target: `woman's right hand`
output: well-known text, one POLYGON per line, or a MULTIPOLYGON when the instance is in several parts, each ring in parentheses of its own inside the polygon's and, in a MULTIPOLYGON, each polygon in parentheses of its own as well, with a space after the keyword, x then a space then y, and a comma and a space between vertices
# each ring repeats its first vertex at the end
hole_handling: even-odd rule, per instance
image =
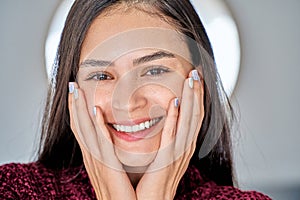
POLYGON ((136 199, 135 192, 127 175, 123 169, 122 165, 116 157, 112 141, 109 133, 103 121, 103 116, 99 107, 95 108, 95 117, 92 119, 88 111, 83 91, 79 89, 77 83, 70 83, 70 90, 68 102, 69 102, 69 108, 71 128, 81 149, 83 157, 84 164, 97 197, 97 199, 126 199, 131 200, 136 199))

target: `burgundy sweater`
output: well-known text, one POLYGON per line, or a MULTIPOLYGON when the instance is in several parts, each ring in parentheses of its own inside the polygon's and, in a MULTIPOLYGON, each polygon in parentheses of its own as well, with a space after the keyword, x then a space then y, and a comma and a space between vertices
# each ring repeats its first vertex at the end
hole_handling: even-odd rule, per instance
MULTIPOLYGON (((82 167, 73 168, 56 172, 47 168, 40 163, 34 162, 35 163, 23 164, 7 164, 0 167, 0 199, 30 199, 34 200, 55 199, 71 200, 79 199, 81 200, 96 199, 95 194, 88 177, 86 170, 82 167)), ((231 186, 219 186, 211 181, 205 181, 201 176, 198 170, 194 167, 190 166, 183 177, 178 188, 175 199, 182 200, 194 200, 199 199, 203 200, 236 199, 248 199, 269 200, 270 198, 260 193, 253 191, 245 192, 231 186)))

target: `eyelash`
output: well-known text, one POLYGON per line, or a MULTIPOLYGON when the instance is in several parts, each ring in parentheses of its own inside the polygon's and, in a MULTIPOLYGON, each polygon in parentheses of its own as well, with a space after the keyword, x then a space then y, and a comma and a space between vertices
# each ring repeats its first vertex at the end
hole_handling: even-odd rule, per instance
POLYGON ((171 71, 168 68, 160 66, 152 66, 145 70, 146 72, 142 75, 145 76, 160 76, 160 75, 171 71), (155 72, 155 74, 151 74, 154 72, 155 72))
POLYGON ((96 72, 91 74, 90 74, 86 80, 91 80, 102 81, 109 80, 113 80, 112 74, 111 76, 109 73, 105 72, 96 72))
MULTIPOLYGON (((162 74, 170 72, 170 69, 166 68, 167 67, 157 66, 153 66, 148 68, 144 71, 147 71, 141 76, 160 76, 162 74)), ((106 72, 97 72, 90 74, 86 80, 92 80, 101 81, 112 80, 114 79, 111 74, 110 74, 106 72)))

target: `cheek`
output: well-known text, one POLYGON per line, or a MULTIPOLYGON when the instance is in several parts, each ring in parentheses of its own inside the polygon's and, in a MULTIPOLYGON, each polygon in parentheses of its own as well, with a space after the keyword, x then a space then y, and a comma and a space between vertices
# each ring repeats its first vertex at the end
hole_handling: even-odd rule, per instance
POLYGON ((177 97, 181 98, 181 96, 183 85, 183 81, 176 80, 178 81, 169 81, 168 80, 166 84, 152 84, 144 87, 141 91, 147 101, 149 105, 149 109, 148 113, 149 113, 151 117, 163 116, 166 115, 170 104, 172 104, 173 100, 177 97))
POLYGON ((112 106, 110 106, 112 95, 112 91, 107 88, 103 89, 99 89, 98 87, 98 89, 94 91, 93 98, 94 104, 95 106, 99 106, 103 112, 108 108, 112 106))
POLYGON ((158 81, 154 83, 151 83, 143 88, 144 90, 144 94, 148 96, 146 97, 149 99, 153 99, 153 100, 161 105, 164 105, 164 108, 168 108, 168 106, 171 100, 177 97, 181 99, 185 77, 180 73, 172 73, 172 74, 165 76, 158 81))
POLYGON ((93 100, 94 95, 93 94, 95 90, 88 87, 84 87, 80 86, 80 89, 83 91, 86 103, 87 108, 90 115, 91 117, 92 115, 93 108, 95 104, 94 103, 94 98, 93 100))
POLYGON ((102 113, 104 118, 107 119, 108 115, 108 113, 112 113, 110 112, 111 108, 111 99, 112 94, 111 90, 107 87, 105 89, 105 87, 103 88, 98 88, 91 93, 90 97, 90 101, 92 105, 92 109, 95 106, 100 107, 102 113))
POLYGON ((150 105, 150 109, 154 110, 159 108, 157 107, 159 107, 166 111, 171 100, 178 96, 178 92, 174 90, 169 90, 171 89, 162 86, 154 85, 150 85, 143 88, 142 88, 140 92, 144 95, 144 98, 148 101, 150 105))

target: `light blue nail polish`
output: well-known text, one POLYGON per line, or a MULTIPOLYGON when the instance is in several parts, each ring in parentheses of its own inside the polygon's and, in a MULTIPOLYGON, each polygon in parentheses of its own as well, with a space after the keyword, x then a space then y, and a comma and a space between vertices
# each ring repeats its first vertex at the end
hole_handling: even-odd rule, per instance
POLYGON ((194 82, 193 78, 188 78, 188 83, 190 88, 193 89, 194 83, 194 82))
POLYGON ((197 70, 192 70, 192 78, 196 81, 200 81, 200 78, 197 70))
POLYGON ((75 88, 74 91, 74 98, 77 99, 78 99, 79 95, 78 93, 78 89, 75 88))
POLYGON ((177 109, 179 105, 179 98, 175 98, 174 103, 174 105, 177 109))
POLYGON ((94 105, 93 109, 93 113, 95 117, 97 114, 97 109, 94 105))
POLYGON ((74 91, 75 87, 73 82, 70 82, 69 85, 69 93, 71 93, 71 95, 74 91))

